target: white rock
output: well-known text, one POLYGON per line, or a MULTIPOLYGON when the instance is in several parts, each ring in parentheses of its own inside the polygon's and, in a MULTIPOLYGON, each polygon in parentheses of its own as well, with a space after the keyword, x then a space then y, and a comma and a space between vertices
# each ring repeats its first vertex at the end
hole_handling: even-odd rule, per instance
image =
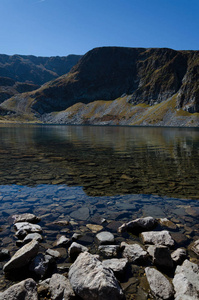
POLYGON ((174 246, 174 241, 171 237, 168 231, 166 230, 162 230, 164 231, 155 231, 145 232, 141 233, 141 237, 144 242, 145 243, 157 245, 162 245, 171 247, 174 246))
POLYGON ((182 248, 179 248, 177 249, 173 252, 171 253, 171 257, 173 260, 175 264, 181 264, 185 259, 187 257, 186 250, 182 248))
POLYGON ((122 252, 123 257, 128 259, 129 262, 135 262, 133 263, 145 261, 147 257, 147 253, 140 245, 136 243, 132 244, 128 244, 124 242, 121 243, 121 248, 124 248, 123 253, 122 252))
POLYGON ((173 278, 173 283, 175 291, 175 299, 186 299, 182 297, 190 297, 190 299, 194 300, 199 299, 199 267, 197 264, 193 263, 188 260, 185 260, 182 265, 183 266, 177 266, 175 273, 174 280, 173 278))
POLYGON ((68 300, 76 296, 72 288, 68 279, 64 276, 56 273, 55 275, 54 273, 50 280, 49 286, 49 290, 51 294, 51 299, 54 300, 58 300, 62 299, 64 300, 68 300))
POLYGON ((85 252, 80 254, 76 260, 71 266, 69 270, 69 280, 75 293, 85 300, 97 299, 98 300, 108 300, 113 299, 115 300, 124 299, 124 295, 120 286, 111 269, 105 268, 99 260, 93 255, 87 252, 85 252))
POLYGON ((107 231, 103 231, 99 233, 96 236, 97 239, 100 244, 109 244, 114 242, 114 235, 111 233, 107 231))
POLYGON ((191 248, 191 250, 197 254, 199 257, 199 239, 197 240, 196 240, 191 248))
POLYGON ((172 296, 173 298, 174 293, 173 286, 165 276, 157 270, 153 268, 147 267, 145 270, 146 275, 150 288, 152 294, 155 298, 156 299, 160 299, 167 300, 171 299, 172 296))
POLYGON ((147 230, 151 230, 157 223, 156 219, 155 219, 152 217, 146 217, 144 218, 139 218, 124 224, 118 228, 118 232, 130 231, 132 232, 137 231, 139 232, 147 230))
POLYGON ((66 246, 68 243, 69 245, 70 239, 63 235, 62 236, 58 238, 58 240, 52 245, 56 247, 61 246, 66 246))
POLYGON ((4 272, 8 272, 14 269, 20 268, 29 263, 31 259, 35 257, 37 255, 39 248, 39 244, 36 240, 32 240, 32 241, 25 245, 16 252, 11 258, 4 266, 3 268, 4 272))
POLYGON ((29 278, 16 284, 10 287, 6 290, 4 292, 0 293, 0 299, 3 300, 22 300, 20 299, 27 300, 38 300, 38 297, 36 283, 32 278, 29 278))
POLYGON ((41 242, 43 238, 42 237, 39 233, 32 233, 28 234, 24 239, 23 242, 26 243, 27 243, 33 240, 34 239, 39 242, 41 242))
POLYGON ((37 225, 38 224, 34 224, 27 222, 19 222, 14 224, 14 228, 18 231, 20 230, 24 230, 28 233, 34 233, 38 232, 36 233, 42 232, 42 230, 41 226, 37 225))

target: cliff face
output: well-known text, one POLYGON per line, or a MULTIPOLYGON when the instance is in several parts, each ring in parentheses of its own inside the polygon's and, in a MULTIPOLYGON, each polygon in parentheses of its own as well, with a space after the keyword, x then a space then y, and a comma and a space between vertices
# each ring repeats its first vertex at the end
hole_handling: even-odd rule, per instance
MULTIPOLYGON (((185 110, 192 113, 199 112, 199 51, 177 51, 165 48, 160 49, 156 49, 109 47, 103 47, 94 49, 85 54, 71 70, 68 74, 62 76, 44 85, 39 89, 33 92, 20 95, 5 102, 3 107, 23 113, 24 105, 27 113, 28 110, 34 113, 37 117, 57 111, 61 111, 69 108, 73 110, 73 105, 80 102, 86 104, 98 100, 113 100, 121 96, 127 95, 126 102, 131 105, 147 105, 152 106, 157 105, 175 96, 175 108, 185 110)), ((74 112, 78 109, 74 106, 74 112)))

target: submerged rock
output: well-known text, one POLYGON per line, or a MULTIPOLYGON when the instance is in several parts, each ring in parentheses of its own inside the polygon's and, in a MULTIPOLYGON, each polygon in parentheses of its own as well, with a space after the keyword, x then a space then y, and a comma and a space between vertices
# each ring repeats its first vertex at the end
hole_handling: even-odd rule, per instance
POLYGON ((72 288, 68 279, 64 276, 56 273, 55 275, 54 273, 50 280, 49 285, 49 290, 51 294, 51 299, 54 300, 58 300, 62 299, 66 300, 73 299, 75 296, 75 294, 72 288))
POLYGON ((174 280, 173 278, 173 283, 175 291, 175 299, 192 299, 194 300, 199 299, 199 267, 197 264, 193 263, 188 260, 185 260, 182 265, 183 266, 177 266, 175 273, 174 280))
POLYGON ((36 240, 32 240, 32 241, 25 245, 16 252, 11 258, 4 266, 3 268, 4 272, 8 272, 18 268, 21 268, 29 263, 31 259, 35 257, 37 255, 39 248, 39 244, 36 240))
POLYGON ((109 244, 114 242, 114 235, 111 233, 107 231, 103 231, 103 232, 98 233, 96 236, 97 239, 100 244, 109 244))
POLYGON ((120 247, 124 249, 122 254, 124 258, 127 258, 129 262, 131 262, 136 263, 136 262, 140 263, 145 261, 147 257, 147 253, 140 245, 136 243, 132 244, 127 244, 126 242, 122 242, 120 247))
POLYGON ((158 220, 161 226, 164 226, 170 228, 168 229, 173 229, 173 230, 177 229, 177 226, 171 221, 166 218, 162 218, 158 220))
POLYGON ((146 276, 149 284, 152 295, 156 298, 154 299, 161 299, 168 300, 173 298, 174 292, 172 284, 169 281, 164 275, 157 270, 153 268, 148 267, 146 268, 145 269, 146 276))
POLYGON ((165 231, 155 231, 145 232, 141 233, 141 237, 144 243, 146 244, 163 245, 171 247, 174 246, 174 241, 171 237, 168 231, 164 230, 165 231))
POLYGON ((93 255, 87 252, 85 252, 80 254, 76 260, 71 266, 69 270, 69 280, 75 293, 85 300, 95 299, 102 300, 108 300, 112 299, 117 300, 124 299, 124 295, 122 290, 112 270, 103 266, 103 264, 93 255))
POLYGON ((124 224, 118 228, 118 232, 130 231, 133 232, 137 233, 140 232, 153 229, 156 226, 157 222, 153 217, 146 217, 144 218, 139 218, 124 224))
POLYGON ((0 291, 0 299, 3 300, 31 300, 38 300, 38 297, 36 283, 32 278, 29 278, 25 280, 13 285, 3 292, 1 293, 0 291))
POLYGON ((70 216, 75 219, 82 220, 84 221, 88 219, 90 215, 90 211, 88 207, 83 207, 71 213, 70 216))

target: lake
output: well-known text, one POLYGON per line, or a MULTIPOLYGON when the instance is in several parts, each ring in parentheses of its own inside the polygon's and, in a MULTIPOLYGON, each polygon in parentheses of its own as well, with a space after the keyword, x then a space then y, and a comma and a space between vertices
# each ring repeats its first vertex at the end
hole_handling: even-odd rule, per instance
MULTIPOLYGON (((118 226, 123 223, 139 217, 150 216, 157 218, 167 218, 178 225, 172 232, 178 246, 186 246, 199 237, 199 227, 198 223, 199 209, 199 128, 167 128, 99 126, 25 125, 0 125, 0 173, 1 177, 0 198, 0 238, 2 242, 1 247, 10 249, 12 255, 17 249, 13 226, 8 221, 10 216, 17 213, 31 212, 40 217, 44 235, 43 247, 51 247, 56 239, 63 234, 69 237, 75 232, 83 234, 79 241, 83 244, 91 248, 91 252, 95 252, 93 244, 95 234, 85 225, 92 224, 102 224, 102 219, 107 220, 103 224, 104 229, 113 232, 118 244, 124 239, 117 233, 118 226), (71 222, 68 228, 57 223, 62 220, 71 222)), ((3 276, 2 267, 5 262, 0 262, 0 286, 1 290, 9 285, 9 280, 3 276)), ((62 249, 63 254, 60 264, 67 260, 67 252, 62 249)), ((126 236, 127 241, 140 240, 134 236, 126 236)), ((190 256, 196 259, 194 254, 190 252, 190 256)))

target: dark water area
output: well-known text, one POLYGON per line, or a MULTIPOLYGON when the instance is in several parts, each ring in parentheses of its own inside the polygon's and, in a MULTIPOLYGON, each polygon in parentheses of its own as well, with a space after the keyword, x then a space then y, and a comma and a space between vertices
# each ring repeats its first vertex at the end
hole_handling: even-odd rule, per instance
MULTIPOLYGON (((103 229, 112 232, 115 237, 115 242, 119 244, 124 238, 117 233, 117 228, 123 223, 139 217, 152 216, 156 218, 167 218, 175 224, 171 229, 171 234, 176 243, 176 247, 187 246, 199 237, 199 129, 169 128, 120 127, 86 126, 56 126, 22 125, 15 126, 0 125, 0 248, 9 248, 12 254, 18 250, 14 233, 13 225, 9 223, 9 217, 14 214, 29 212, 33 213, 41 218, 40 224, 43 230, 43 237, 42 248, 52 248, 55 241, 59 236, 64 235, 70 238, 74 232, 82 234, 79 242, 89 247, 91 252, 96 253, 97 249, 94 243, 96 233, 89 228, 88 224, 95 224, 102 225, 103 229), (70 221, 70 226, 60 225, 58 221, 70 221), (107 220, 102 224, 101 219, 107 220)), ((2 269, 5 262, 0 262, 0 290, 4 290, 10 283, 4 276, 2 269)), ((60 264, 66 263, 68 258, 66 249, 61 249, 62 257, 60 264)), ((126 242, 139 241, 139 237, 129 235, 125 237, 126 242)), ((197 259, 191 250, 189 254, 192 259, 197 259)))

